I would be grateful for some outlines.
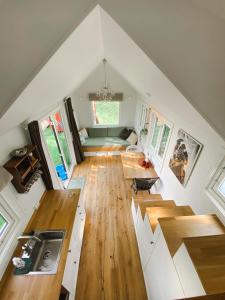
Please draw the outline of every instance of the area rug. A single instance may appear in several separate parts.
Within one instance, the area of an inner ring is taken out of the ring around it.
[[[83,189],[85,182],[85,177],[79,177],[75,178],[71,179],[71,180],[67,188],[68,189]]]

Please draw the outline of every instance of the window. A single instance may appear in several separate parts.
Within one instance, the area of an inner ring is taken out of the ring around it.
[[[6,235],[7,237],[11,231],[15,226],[16,224],[16,218],[10,208],[9,209],[7,205],[0,204],[0,245],[2,245],[4,243]],[[4,203],[4,201],[1,202]]]
[[[209,191],[213,198],[217,202],[225,209],[225,159],[224,159],[217,171],[213,177],[210,183],[209,187]]]
[[[164,118],[158,113],[152,110],[151,115],[150,123],[149,142],[148,140],[149,145],[149,149],[151,157],[154,163],[160,167],[161,166],[166,153],[166,151],[170,136],[171,132],[171,124]]]
[[[151,142],[151,146],[154,148],[156,148],[157,143],[159,134],[161,129],[162,125],[157,117],[155,119],[154,125],[154,129]]]
[[[6,219],[1,213],[0,216],[0,238],[2,236],[4,232],[7,228],[9,224],[7,220]]]
[[[163,131],[161,139],[159,146],[158,155],[162,158],[163,158],[167,143],[169,137],[170,129],[167,125],[164,125]]]
[[[120,102],[118,101],[92,101],[92,109],[94,125],[119,125],[120,106]]]

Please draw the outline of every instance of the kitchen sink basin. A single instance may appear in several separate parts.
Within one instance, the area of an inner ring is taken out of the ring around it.
[[[39,240],[33,239],[32,238],[28,240],[29,251],[25,250],[23,253],[22,258],[29,258],[31,261],[31,265],[29,273],[26,275],[31,275],[56,274],[57,272],[58,264],[60,259],[61,249],[65,233],[65,230],[49,230],[45,231],[35,231],[34,234]]]

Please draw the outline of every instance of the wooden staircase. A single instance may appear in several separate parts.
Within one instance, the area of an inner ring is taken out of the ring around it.
[[[164,200],[160,194],[150,194],[147,192],[138,192],[138,194],[133,194],[131,207],[134,224],[144,276],[148,297],[150,300],[188,299],[225,299],[225,228],[216,215],[196,215],[190,206],[177,206],[174,200]],[[159,246],[161,240],[165,248],[162,250]],[[163,285],[164,276],[169,277]],[[155,264],[156,268],[155,274],[153,270]],[[168,281],[169,288],[165,287]],[[165,264],[160,264],[163,259]],[[167,290],[171,288],[171,294]],[[156,262],[158,258],[158,269]],[[158,284],[158,288],[154,289]]]

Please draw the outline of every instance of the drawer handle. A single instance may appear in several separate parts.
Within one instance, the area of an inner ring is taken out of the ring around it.
[[[74,265],[75,264],[78,262],[74,261]]]
[[[70,250],[69,248],[68,253],[71,253],[71,249]]]
[[[83,213],[81,212],[78,214],[81,215]]]
[[[83,221],[83,219],[80,220]]]
[[[152,240],[150,243],[151,245],[155,243],[153,242]]]

